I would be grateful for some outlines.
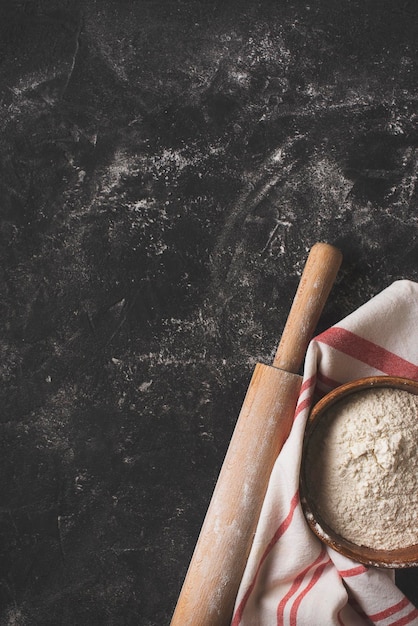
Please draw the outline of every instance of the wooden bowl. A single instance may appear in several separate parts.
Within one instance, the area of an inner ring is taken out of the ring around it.
[[[328,409],[351,394],[372,388],[389,388],[405,390],[418,396],[418,382],[406,378],[383,376],[377,376],[358,379],[340,386],[323,397],[313,408],[309,416],[304,439],[300,478],[301,503],[304,514],[311,529],[319,539],[338,552],[362,564],[386,568],[402,568],[418,566],[418,544],[388,550],[371,548],[353,543],[337,533],[322,519],[312,495],[307,487],[307,453],[310,446],[313,432]]]

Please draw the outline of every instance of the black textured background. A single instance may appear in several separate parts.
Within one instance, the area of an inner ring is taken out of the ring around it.
[[[0,192],[1,283],[0,626],[115,625],[150,626],[168,624],[255,361],[271,362],[309,247],[319,239],[341,247],[345,262],[318,330],[336,322],[399,277],[418,280],[417,205],[417,66],[418,4],[402,0],[244,1],[138,0],[2,0],[0,11]],[[417,574],[411,570],[398,578],[415,603]]]

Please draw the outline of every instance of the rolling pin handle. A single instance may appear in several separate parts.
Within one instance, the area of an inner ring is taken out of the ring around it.
[[[311,248],[282,336],[273,362],[273,366],[292,373],[298,373],[303,361],[309,343],[314,333],[322,311],[331,290],[342,261],[342,253],[332,245],[325,243],[317,243]]]

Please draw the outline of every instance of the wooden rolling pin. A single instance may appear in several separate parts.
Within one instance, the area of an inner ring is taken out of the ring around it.
[[[253,539],[272,468],[280,450],[290,431],[302,379],[298,374],[309,342],[312,337],[342,260],[341,252],[329,244],[317,243],[311,248],[272,366],[257,363],[199,536],[170,626],[226,626],[230,624],[236,597]]]

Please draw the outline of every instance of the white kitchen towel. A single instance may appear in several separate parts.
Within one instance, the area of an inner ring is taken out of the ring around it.
[[[339,323],[313,339],[307,351],[302,387],[291,432],[276,461],[270,480],[255,538],[240,587],[231,626],[361,626],[373,624],[380,626],[418,626],[418,611],[396,586],[393,571],[364,566],[344,557],[322,544],[310,530],[303,515],[299,498],[299,470],[305,424],[311,407],[319,397],[342,383],[369,375],[396,375],[418,380],[418,283],[402,280],[394,283]]]

